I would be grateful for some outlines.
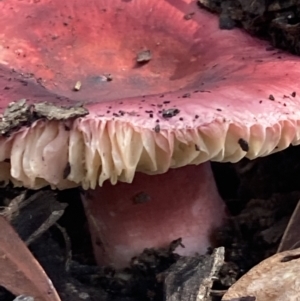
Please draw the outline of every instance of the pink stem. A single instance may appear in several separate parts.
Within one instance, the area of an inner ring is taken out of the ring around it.
[[[168,246],[170,242],[181,237],[185,248],[177,248],[177,253],[184,255],[192,255],[197,252],[204,254],[212,242],[212,233],[215,228],[221,225],[225,216],[225,206],[217,191],[209,162],[198,166],[189,166],[169,170],[166,174],[154,175],[136,174],[133,184],[119,183],[114,186],[107,182],[103,187],[88,191],[83,200],[91,232],[95,256],[99,265],[111,265],[117,268],[126,267],[132,257],[141,253],[144,248],[156,248]]]

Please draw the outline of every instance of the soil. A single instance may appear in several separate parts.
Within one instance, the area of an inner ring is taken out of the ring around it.
[[[296,54],[300,53],[300,0],[199,0],[200,5],[210,10],[219,14],[219,24],[221,29],[231,29],[237,26],[245,29],[252,34],[270,40],[273,46],[284,49]],[[269,50],[273,50],[271,46]]]

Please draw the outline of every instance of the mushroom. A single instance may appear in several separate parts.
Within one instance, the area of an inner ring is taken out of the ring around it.
[[[213,230],[222,224],[226,210],[216,188],[208,161],[236,162],[245,157],[252,159],[283,150],[291,144],[299,144],[300,100],[298,79],[300,75],[299,58],[277,50],[268,51],[268,43],[249,36],[239,29],[228,31],[219,30],[217,18],[198,7],[196,2],[191,0],[145,1],[131,0],[105,0],[93,1],[87,6],[83,1],[73,0],[66,3],[58,0],[26,1],[7,0],[0,3],[1,16],[0,27],[0,103],[3,112],[2,125],[10,119],[11,129],[3,130],[0,142],[0,180],[35,189],[48,185],[61,189],[77,186],[84,187],[83,201],[90,227],[97,261],[101,264],[111,264],[118,268],[126,265],[131,257],[148,247],[161,247],[180,237],[185,248],[177,250],[182,254],[188,255],[204,251],[210,244]],[[18,118],[9,119],[15,104],[23,113],[20,124],[15,122]],[[79,102],[83,102],[89,113],[85,117]],[[10,101],[26,100],[9,105],[12,110],[4,110]],[[40,108],[46,102],[54,105]]]

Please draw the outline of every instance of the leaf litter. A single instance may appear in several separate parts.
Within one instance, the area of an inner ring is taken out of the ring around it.
[[[288,301],[299,300],[300,296],[300,282],[299,278],[300,268],[300,248],[297,249],[283,252],[274,255],[263,261],[253,268],[232,286],[231,286],[222,299],[222,301],[245,300],[245,298],[251,298],[256,301]]]
[[[83,104],[78,104],[77,106],[67,107],[59,106],[47,103],[30,104],[26,99],[22,99],[16,102],[12,102],[8,105],[0,119],[0,134],[8,136],[14,131],[18,130],[23,126],[29,126],[35,121],[39,119],[56,120],[65,120],[74,119],[85,116],[89,113],[88,110],[83,107]]]
[[[0,235],[1,239],[0,250],[0,264],[1,268],[0,279],[0,284],[16,295],[24,295],[32,296],[37,301],[61,301],[52,283],[38,262],[27,248],[23,241],[19,237],[6,219],[2,216],[0,216]]]

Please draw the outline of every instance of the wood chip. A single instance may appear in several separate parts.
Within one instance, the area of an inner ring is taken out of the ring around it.
[[[74,87],[74,91],[79,91],[81,89],[81,85],[82,85],[80,81],[77,81]]]

